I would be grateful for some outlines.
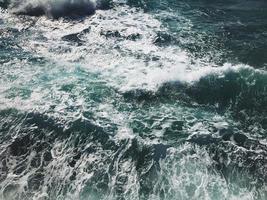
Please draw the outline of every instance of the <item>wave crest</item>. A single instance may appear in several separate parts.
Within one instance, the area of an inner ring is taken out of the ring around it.
[[[13,13],[21,15],[40,16],[45,15],[52,18],[68,17],[79,16],[83,16],[90,15],[94,14],[95,10],[98,9],[102,9],[106,8],[110,6],[110,0],[43,0],[45,1],[39,0],[26,0],[20,1],[16,0],[12,0],[9,7],[10,7]]]

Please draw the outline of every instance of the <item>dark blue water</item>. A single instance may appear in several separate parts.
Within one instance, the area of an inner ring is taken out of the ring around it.
[[[267,199],[267,72],[267,2],[263,0],[160,0],[116,0],[112,1],[72,0],[47,1],[31,0],[0,0],[0,200],[26,200],[31,199],[42,200],[141,199],[161,200],[194,199]]]

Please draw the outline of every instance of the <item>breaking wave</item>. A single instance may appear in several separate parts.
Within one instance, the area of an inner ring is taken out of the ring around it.
[[[226,65],[222,67],[209,67],[202,69],[184,73],[181,79],[166,81],[160,84],[156,90],[139,89],[134,89],[126,91],[123,94],[126,99],[135,99],[139,101],[150,101],[162,99],[167,99],[170,101],[180,101],[191,105],[193,101],[200,105],[208,105],[213,106],[220,113],[227,113],[232,115],[236,120],[240,120],[244,127],[252,129],[257,123],[263,130],[267,129],[266,125],[267,107],[266,103],[267,97],[266,85],[267,75],[265,71],[255,69],[247,66],[241,65],[234,67],[230,65]],[[262,131],[263,137],[265,137],[264,131]],[[256,133],[260,132],[257,128]],[[190,77],[190,79],[186,79],[185,77]],[[171,77],[171,75],[167,75],[167,77]],[[252,135],[253,130],[250,130]]]
[[[3,2],[3,7],[9,7],[13,13],[21,15],[39,16],[44,15],[53,18],[65,17],[65,16],[69,17],[82,16],[90,15],[94,13],[96,9],[103,9],[107,8],[111,5],[111,1],[107,0],[43,0],[45,1],[39,0],[24,0],[20,1],[16,0],[11,0],[10,2],[8,1]]]

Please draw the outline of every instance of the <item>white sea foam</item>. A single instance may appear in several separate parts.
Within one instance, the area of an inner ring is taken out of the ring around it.
[[[235,65],[227,63],[222,66],[218,66],[213,63],[207,63],[195,59],[192,65],[192,59],[188,53],[178,47],[171,46],[167,47],[160,47],[154,44],[154,41],[157,36],[157,32],[166,31],[158,20],[154,19],[152,16],[132,8],[124,7],[119,7],[111,10],[103,11],[98,11],[94,16],[87,19],[82,22],[76,23],[60,20],[52,22],[43,18],[38,21],[35,27],[49,40],[45,42],[46,43],[34,40],[23,47],[50,58],[58,62],[63,63],[67,62],[74,63],[78,62],[81,66],[89,71],[99,73],[101,77],[111,85],[117,88],[122,92],[139,88],[150,90],[157,90],[163,83],[171,81],[178,81],[186,83],[192,83],[196,82],[201,78],[210,74],[215,74],[221,76],[230,71],[236,71],[248,68],[253,69],[245,64]],[[61,38],[71,34],[76,34],[78,38],[82,41],[82,45],[78,46],[73,43],[62,41]],[[132,35],[140,35],[140,38],[133,41],[124,39]],[[106,32],[119,33],[119,35],[108,38],[104,35]],[[87,34],[79,34],[85,29],[91,27]]]
[[[153,43],[158,31],[166,31],[160,22],[150,15],[136,9],[125,7],[104,11],[97,11],[97,14],[78,23],[61,19],[56,21],[51,21],[44,17],[39,18],[33,25],[17,23],[20,21],[13,21],[14,26],[21,30],[26,26],[33,33],[30,38],[24,38],[22,33],[19,43],[23,50],[45,58],[47,63],[40,66],[28,64],[20,60],[14,60],[4,65],[2,73],[0,88],[0,109],[11,108],[28,111],[33,110],[49,113],[52,106],[53,116],[70,120],[76,119],[86,112],[94,113],[93,117],[87,120],[93,120],[104,129],[109,124],[116,124],[117,128],[115,139],[119,142],[136,139],[132,129],[130,125],[140,118],[144,126],[154,131],[153,136],[159,138],[164,136],[164,129],[170,127],[173,121],[185,121],[184,127],[189,134],[210,134],[210,125],[220,129],[228,128],[230,124],[226,119],[204,110],[191,108],[184,108],[180,105],[156,105],[149,108],[133,109],[126,109],[128,103],[122,102],[116,102],[116,96],[105,97],[105,88],[110,86],[123,92],[134,89],[143,89],[155,91],[165,82],[174,81],[184,82],[188,84],[195,83],[201,78],[211,74],[221,76],[230,71],[238,71],[244,69],[256,70],[248,66],[227,64],[221,66],[217,66],[211,63],[203,63],[198,60],[194,60],[193,65],[189,54],[178,47],[159,47]],[[212,161],[205,150],[198,148],[193,148],[189,143],[178,147],[169,148],[167,158],[159,162],[160,170],[150,195],[147,199],[160,199],[162,190],[166,195],[173,194],[173,199],[239,199],[244,198],[253,200],[253,191],[240,191],[235,194],[231,192],[225,180],[217,173],[211,173]],[[140,188],[140,174],[137,170],[135,162],[130,159],[124,158],[124,154],[131,145],[130,141],[124,149],[113,154],[109,151],[98,148],[95,153],[85,154],[77,162],[73,169],[67,163],[72,154],[72,149],[68,149],[65,141],[58,141],[53,144],[51,152],[55,159],[44,169],[46,177],[44,181],[47,186],[55,183],[56,194],[63,190],[64,184],[70,184],[67,196],[71,199],[79,199],[81,193],[102,166],[104,171],[113,167],[113,163],[107,166],[102,165],[111,157],[114,162],[115,169],[109,175],[109,185],[111,193],[106,199],[112,199],[115,195],[116,183],[119,183],[119,177],[127,176],[128,180],[123,186],[126,199],[138,199]],[[82,41],[82,45],[78,46],[73,41],[62,41],[63,36],[74,34]],[[18,187],[23,188],[27,179],[35,170],[17,178]],[[48,188],[44,185],[41,192],[35,195],[41,197],[48,196]],[[134,41],[126,39],[129,35],[140,34],[140,38]],[[108,37],[104,34],[108,31],[112,33],[118,31],[120,35]],[[70,177],[75,170],[77,174],[76,179],[70,182]],[[75,88],[70,92],[64,91],[64,85]],[[8,186],[14,180],[9,177],[4,184]],[[24,88],[30,90],[30,94],[25,97]],[[7,14],[3,14],[10,23],[12,19]],[[84,34],[80,32],[90,27],[90,31]],[[152,139],[148,139],[148,145],[154,144]],[[37,1],[37,5],[44,5],[44,2]],[[101,95],[101,100],[97,99],[96,95]],[[163,129],[153,128],[153,125],[160,127]],[[45,5],[45,11],[51,9]],[[37,39],[41,35],[45,40]],[[154,119],[154,125],[148,123]],[[13,74],[17,76],[12,79]],[[14,194],[16,189],[14,185]],[[214,115],[216,119],[212,119]]]
[[[80,105],[79,100],[75,99],[70,100],[68,95],[58,90],[63,83],[70,83],[75,85],[76,79],[79,79],[79,75],[75,72],[81,70],[88,75],[93,76],[97,73],[97,81],[101,81],[105,84],[123,92],[135,89],[142,89],[155,91],[163,84],[167,82],[174,81],[183,82],[187,84],[195,83],[201,78],[211,74],[215,74],[221,76],[230,71],[238,71],[243,69],[256,70],[246,65],[239,65],[225,64],[221,66],[196,60],[192,63],[192,59],[188,53],[175,46],[161,47],[154,44],[155,37],[157,37],[157,32],[166,31],[160,22],[152,16],[136,9],[122,6],[109,10],[104,11],[100,10],[95,15],[77,23],[72,21],[66,21],[62,19],[54,21],[49,20],[44,17],[38,19],[34,25],[19,23],[19,20],[11,18],[7,13],[2,13],[3,19],[14,25],[18,29],[23,31],[23,27],[26,27],[34,33],[31,38],[25,38],[21,37],[20,45],[24,50],[45,58],[52,62],[49,65],[40,67],[33,67],[24,63],[26,61],[15,60],[4,65],[11,65],[17,67],[7,68],[6,75],[17,74],[18,77],[11,88],[11,84],[2,84],[0,88],[2,106],[25,108],[35,107],[44,110],[48,109],[50,105],[57,104],[56,112],[63,112],[67,105]],[[40,81],[39,87],[30,89],[31,93],[29,97],[24,99],[18,96],[12,101],[7,97],[13,87],[13,91],[18,93],[24,89],[19,86],[28,82],[30,87],[32,87],[31,81],[40,80],[41,78],[48,81]],[[82,41],[82,45],[78,46],[73,42],[63,41],[62,37],[77,33],[77,37]],[[105,32],[117,32],[121,35],[117,37],[114,36],[110,37],[105,36]],[[130,36],[139,34],[140,38],[133,40],[124,39]],[[90,30],[85,33],[81,33],[86,29]],[[39,39],[41,35],[45,40]],[[83,103],[82,97],[78,97]],[[85,85],[79,89],[85,88]],[[44,96],[46,100],[43,101]]]

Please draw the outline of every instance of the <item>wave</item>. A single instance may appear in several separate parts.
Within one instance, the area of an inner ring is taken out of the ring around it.
[[[52,18],[68,17],[83,16],[90,15],[94,14],[95,10],[100,9],[108,9],[111,5],[111,0],[57,0],[59,1],[53,0],[43,0],[45,1],[37,0],[22,0],[24,1],[13,0],[9,1],[5,1],[6,8],[8,4],[8,6],[14,14],[22,15],[39,16],[45,15]]]
[[[241,65],[237,67],[229,66],[214,68],[209,68],[206,70],[194,71],[189,73],[187,76],[191,78],[186,80],[185,76],[180,80],[172,80],[162,83],[156,91],[154,91],[143,89],[134,89],[123,92],[124,97],[129,100],[134,99],[140,101],[150,101],[164,99],[168,99],[174,101],[180,101],[192,106],[192,102],[195,102],[200,105],[209,106],[215,106],[219,112],[223,112],[228,111],[236,119],[243,123],[246,128],[256,123],[261,127],[266,130],[266,119],[267,109],[266,101],[267,97],[266,84],[266,72],[261,70],[256,70],[250,67]]]

